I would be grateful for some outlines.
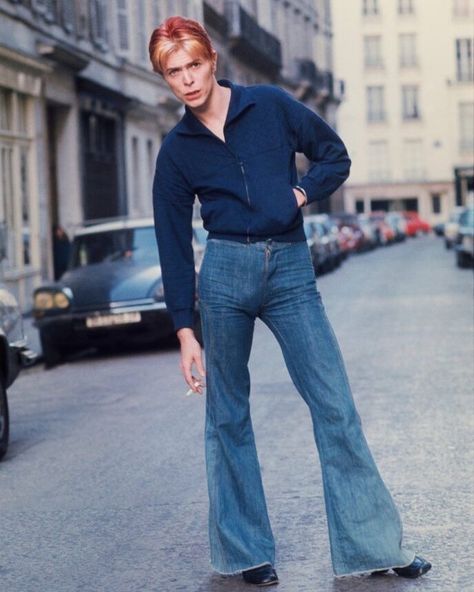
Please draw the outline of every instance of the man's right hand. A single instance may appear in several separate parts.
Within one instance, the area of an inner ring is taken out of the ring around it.
[[[199,342],[197,341],[191,328],[182,328],[177,331],[177,336],[180,342],[181,356],[180,367],[186,381],[192,391],[196,393],[202,394],[204,383],[205,370],[202,361],[202,351]],[[197,377],[192,374],[193,368],[193,363],[200,376]]]

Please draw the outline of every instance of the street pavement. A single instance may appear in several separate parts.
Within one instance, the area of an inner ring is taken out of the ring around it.
[[[280,578],[279,592],[390,592],[394,591],[467,592],[474,589],[472,567],[473,474],[472,470],[473,378],[473,271],[456,269],[453,253],[446,251],[440,238],[430,236],[350,258],[340,269],[317,280],[325,306],[339,340],[363,426],[380,471],[399,508],[404,524],[405,544],[433,562],[433,569],[425,577],[411,581],[392,575],[334,578],[331,567],[320,470],[307,409],[290,381],[278,345],[264,325],[258,322],[251,360],[253,421],[270,515],[277,544],[277,567]],[[203,448],[204,397],[184,396],[187,389],[178,371],[179,353],[170,346],[158,349],[85,356],[45,372],[41,363],[25,371],[10,390],[11,438],[10,451],[0,466],[0,589],[5,592],[241,592],[255,589],[243,583],[240,576],[224,577],[209,570],[207,531],[207,500]]]

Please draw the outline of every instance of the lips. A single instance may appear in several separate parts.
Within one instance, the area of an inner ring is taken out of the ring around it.
[[[193,91],[192,93],[188,93],[184,96],[189,99],[197,97],[199,95],[200,91]]]

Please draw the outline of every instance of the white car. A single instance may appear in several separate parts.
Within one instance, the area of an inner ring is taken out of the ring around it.
[[[459,221],[461,216],[467,208],[461,206],[457,206],[451,213],[448,220],[445,224],[444,228],[445,244],[446,248],[450,250],[456,242],[459,230]]]

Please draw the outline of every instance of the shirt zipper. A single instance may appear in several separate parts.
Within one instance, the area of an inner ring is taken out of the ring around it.
[[[239,163],[244,181],[246,192],[247,199],[249,207],[251,205],[249,193],[247,181],[246,179],[244,166],[242,161],[239,161]],[[247,227],[247,243],[250,243],[249,230],[249,224]]]
[[[243,162],[239,159],[238,155],[233,152],[229,147],[226,141],[224,141],[212,131],[208,129],[207,131],[220,142],[223,143],[226,148],[230,153],[237,161],[240,167],[242,174],[244,182],[248,204],[250,207],[251,203],[247,181]],[[247,225],[247,243],[250,243],[249,229],[249,225]]]

